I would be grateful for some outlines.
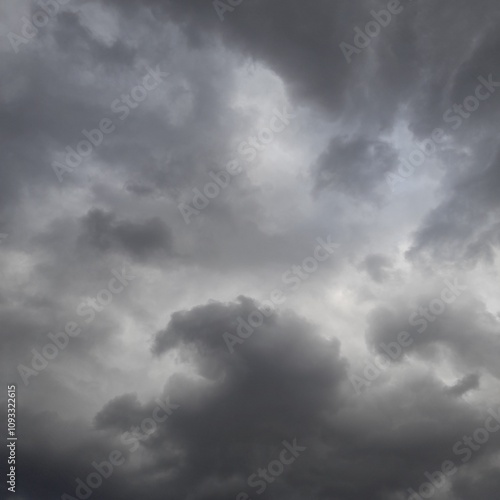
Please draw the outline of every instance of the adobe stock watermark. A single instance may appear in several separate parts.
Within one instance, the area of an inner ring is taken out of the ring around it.
[[[213,0],[212,4],[219,19],[222,23],[224,20],[224,16],[226,12],[233,12],[237,6],[241,5],[244,0]]]
[[[350,64],[352,61],[353,54],[359,54],[371,44],[372,40],[380,34],[383,28],[387,27],[395,16],[401,13],[404,9],[399,0],[390,0],[387,5],[387,9],[383,9],[378,12],[374,10],[371,10],[371,14],[373,19],[366,23],[364,30],[362,30],[356,25],[354,29],[355,35],[353,41],[353,45],[342,41],[339,46],[346,60]]]
[[[90,130],[84,129],[80,132],[85,138],[78,142],[74,148],[68,145],[65,149],[66,153],[64,162],[56,161],[52,162],[52,168],[60,183],[63,182],[63,173],[72,173],[81,165],[85,158],[87,158],[93,153],[94,149],[98,147],[103,143],[105,136],[114,132],[117,128],[117,124],[110,118],[104,117],[99,122],[98,126]],[[110,108],[113,113],[117,114],[120,121],[126,120],[134,109],[138,107],[140,103],[145,101],[150,93],[160,85],[169,74],[160,70],[159,64],[155,69],[148,67],[147,73],[142,79],[142,83],[133,87],[128,94],[122,94],[110,104]]]
[[[100,463],[94,461],[90,464],[94,470],[88,474],[84,482],[81,478],[76,478],[75,497],[65,493],[61,496],[61,500],[86,500],[103,484],[104,480],[109,478],[113,473],[115,469],[125,463],[125,458],[120,450],[113,450],[108,457],[108,461],[105,460]],[[156,401],[157,405],[154,409],[151,416],[143,419],[139,425],[131,429],[133,433],[127,432],[121,436],[121,441],[124,445],[128,445],[130,454],[134,452],[140,447],[139,442],[145,440],[157,430],[159,425],[165,422],[179,406],[170,402],[168,398],[163,399],[157,398]]]
[[[71,338],[76,338],[82,333],[83,329],[77,321],[68,321],[63,330],[57,333],[48,333],[47,337],[52,341],[45,344],[39,351],[34,348],[31,351],[32,357],[30,367],[20,364],[18,365],[17,369],[25,385],[28,386],[30,377],[38,376],[49,364],[49,362],[55,360],[58,356],[69,344]],[[89,298],[81,302],[76,309],[76,313],[79,317],[83,317],[86,324],[90,324],[96,318],[97,314],[101,312],[114,301],[114,296],[123,292],[136,277],[130,274],[124,269],[120,272],[112,270],[113,277],[108,282],[107,287],[99,291],[95,297]]]
[[[299,458],[300,454],[306,451],[306,447],[297,444],[297,439],[293,439],[292,443],[285,441],[282,442],[283,448],[280,452],[278,458],[272,461],[265,467],[259,469],[248,477],[247,482],[248,486],[255,489],[256,495],[261,495],[267,488],[271,484],[275,482],[276,478],[283,474],[285,467],[294,463]],[[252,498],[245,492],[241,492],[236,496],[236,500],[249,500]]]
[[[396,361],[404,355],[406,349],[410,347],[415,341],[413,337],[414,333],[410,333],[406,331],[400,331],[397,336],[397,340],[387,343],[380,343],[379,347],[383,350],[385,354],[379,354],[374,359],[366,362],[361,376],[357,375],[350,375],[349,379],[354,388],[357,395],[361,394],[364,389],[368,388],[388,369],[392,362]],[[451,304],[467,289],[467,285],[460,285],[456,277],[453,283],[449,280],[445,280],[446,287],[441,290],[440,297],[430,301],[427,307],[420,306],[417,310],[411,313],[409,317],[409,324],[417,329],[419,335],[428,329],[429,323],[433,323],[437,318],[445,312],[446,306]]]
[[[485,420],[483,426],[475,429],[471,435],[465,435],[453,445],[452,451],[455,456],[462,456],[461,461],[461,465],[468,463],[475,455],[490,439],[492,434],[497,433],[500,429],[500,407],[496,412],[493,410],[488,410],[489,415]],[[411,488],[406,491],[410,494],[407,500],[421,500],[431,498],[436,492],[447,484],[449,478],[458,472],[458,467],[453,460],[449,459],[442,462],[440,469],[433,472],[426,471],[424,475],[428,481],[423,482],[416,490]]]
[[[11,32],[6,35],[15,53],[19,52],[21,46],[27,44],[36,37],[40,29],[48,25],[51,19],[55,18],[59,12],[62,6],[70,2],[72,0],[45,0],[42,2],[37,2],[40,8],[34,12],[29,20],[25,15],[20,19],[23,23],[21,30],[21,35]]]
[[[251,337],[256,329],[260,328],[264,323],[265,317],[271,317],[274,313],[276,306],[284,303],[287,299],[287,294],[298,290],[302,284],[306,280],[319,269],[321,263],[330,259],[340,245],[331,241],[330,234],[326,239],[318,238],[316,240],[318,244],[315,248],[312,256],[307,257],[302,261],[301,265],[293,265],[287,271],[282,274],[281,281],[288,289],[275,288],[271,291],[269,299],[262,302],[261,306],[250,313],[246,320],[239,315],[236,321],[237,325],[235,334],[224,332],[222,336],[228,350],[232,355],[235,351],[234,346],[243,344],[245,340]]]
[[[212,171],[209,174],[213,182],[209,182],[201,189],[195,188],[192,190],[194,195],[190,203],[182,203],[178,204],[178,208],[186,224],[191,223],[191,218],[198,215],[209,206],[210,201],[218,197],[222,191],[230,185],[232,178],[243,172],[243,166],[240,159],[236,158],[228,162],[224,170],[220,170],[216,172]],[[253,162],[257,157],[259,152],[265,151],[268,146],[275,140],[276,136],[281,133],[289,126],[291,121],[296,117],[295,113],[290,112],[285,105],[283,111],[274,108],[272,117],[269,122],[269,127],[265,127],[255,135],[240,143],[238,147],[238,153],[249,163]]]
[[[428,138],[421,143],[416,143],[416,147],[410,152],[406,159],[401,160],[396,173],[392,172],[385,173],[386,181],[393,192],[395,190],[395,186],[412,176],[417,168],[421,166],[431,157],[436,153],[439,144],[444,143],[446,132],[444,128],[436,127]],[[445,123],[450,124],[450,128],[455,131],[459,129],[468,118],[481,107],[481,103],[489,99],[500,85],[500,82],[493,80],[493,75],[490,74],[487,79],[480,75],[477,79],[480,83],[476,88],[474,95],[470,95],[465,98],[461,104],[455,104],[443,113],[442,118]]]

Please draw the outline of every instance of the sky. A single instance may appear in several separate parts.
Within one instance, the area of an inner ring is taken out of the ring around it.
[[[500,490],[500,298],[498,291],[500,264],[500,152],[497,127],[500,104],[500,2],[493,0],[6,0],[0,4],[0,297],[3,390],[1,395],[4,435],[2,498],[17,500],[119,499],[124,500],[494,500]]]

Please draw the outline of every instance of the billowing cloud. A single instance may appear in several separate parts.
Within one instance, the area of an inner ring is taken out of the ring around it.
[[[265,0],[88,0],[84,2],[7,0],[0,6],[0,274],[0,307],[5,383],[16,384],[16,491],[5,498],[29,500],[92,498],[207,500],[216,499],[452,500],[493,499],[498,490],[500,311],[498,280],[500,154],[496,128],[500,104],[498,4],[496,0],[387,1]],[[319,240],[337,244],[324,260],[314,257]]]

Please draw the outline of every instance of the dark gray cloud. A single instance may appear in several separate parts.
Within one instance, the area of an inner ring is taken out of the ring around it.
[[[495,361],[499,353],[498,333],[500,326],[499,317],[491,314],[483,303],[467,294],[458,298],[451,304],[446,304],[440,299],[442,289],[435,288],[433,293],[428,292],[418,297],[405,297],[395,302],[391,309],[382,307],[373,311],[366,337],[369,344],[377,352],[384,353],[383,345],[398,341],[399,332],[408,332],[412,340],[410,345],[403,349],[404,356],[398,357],[397,362],[404,362],[404,357],[415,354],[427,359],[436,360],[446,355],[441,351],[441,347],[451,350],[451,354],[446,354],[450,361],[468,369],[486,369],[495,377],[500,376]],[[441,300],[441,304],[434,302]]]
[[[124,498],[133,498],[141,484],[151,499],[161,498],[166,487],[171,497],[205,499],[214,497],[233,498],[241,491],[256,492],[246,481],[252,473],[275,458],[286,439],[306,448],[295,462],[265,490],[264,498],[284,498],[288,495],[314,495],[318,498],[329,496],[358,500],[369,494],[378,499],[384,499],[424,480],[423,472],[437,468],[446,459],[458,459],[451,450],[459,433],[469,433],[477,427],[483,417],[466,404],[453,399],[443,399],[440,384],[431,377],[417,378],[398,385],[391,393],[379,394],[376,407],[369,401],[353,398],[346,385],[347,363],[340,358],[338,342],[320,338],[310,324],[290,313],[276,315],[242,344],[236,354],[229,354],[221,339],[221,331],[233,329],[239,315],[248,314],[257,304],[243,296],[238,302],[229,304],[214,303],[175,314],[165,331],[159,334],[158,340],[170,339],[169,350],[193,346],[186,359],[194,365],[196,376],[176,375],[168,381],[160,398],[167,396],[177,407],[155,432],[134,441],[131,430],[153,414],[155,403],[140,404],[135,394],[127,394],[113,399],[96,414],[95,423],[104,434],[98,442],[89,441],[83,428],[65,446],[74,449],[74,458],[62,466],[56,449],[51,451],[48,463],[62,468],[67,478],[84,474],[93,458],[105,457],[118,448],[130,462],[127,479],[125,470],[117,470],[111,481],[93,494],[103,499],[112,491]],[[62,487],[71,488],[70,481],[59,481],[51,474],[35,483],[41,495]],[[74,424],[59,422],[55,418],[60,433],[57,437],[40,433],[31,441],[44,448],[46,438],[61,443]],[[498,438],[478,453],[487,464]],[[454,418],[454,426],[447,425],[445,420]],[[488,475],[487,465],[479,473]],[[141,457],[139,463],[132,461],[134,457]],[[46,427],[52,420],[44,419]]]
[[[363,138],[353,138],[341,137],[332,139],[327,151],[319,159],[315,167],[316,185],[317,190],[331,188],[350,195],[361,200],[365,200],[377,195],[378,185],[382,184],[386,187],[385,181],[386,175],[394,169],[397,159],[397,155],[394,149],[388,144],[381,141],[373,141]]]
[[[401,1],[402,10],[348,62],[339,45],[364,39],[361,32],[390,2],[379,0],[348,1],[245,0],[227,9],[221,21],[213,2],[202,0],[131,0],[68,2],[15,51],[10,41],[41,8],[32,0],[8,0],[0,8],[0,234],[0,307],[5,382],[18,384],[18,499],[41,500],[74,496],[78,478],[83,479],[118,450],[125,459],[89,498],[208,500],[219,499],[405,500],[449,459],[458,469],[432,496],[440,500],[491,500],[498,491],[497,461],[500,431],[478,445],[490,411],[498,413],[500,309],[498,279],[500,156],[496,128],[500,110],[498,0]],[[300,287],[267,309],[274,289],[284,290],[284,273],[310,263],[319,236],[340,244],[334,255],[301,279]],[[247,480],[281,454],[284,440],[307,448],[259,495]],[[58,179],[53,168],[105,119],[116,127],[74,168]],[[243,168],[186,224],[178,204],[191,202],[235,159]],[[423,143],[429,149],[426,160],[391,190],[386,174],[401,174],[401,165]],[[65,346],[24,384],[20,365],[33,369],[33,360],[56,338]],[[264,145],[273,116],[286,108],[292,111],[291,123]],[[165,76],[144,96],[140,87],[152,70]],[[71,320],[83,328],[71,339],[63,330]],[[248,321],[261,308],[262,326],[250,327]],[[429,146],[434,129],[441,128],[443,140]],[[476,446],[453,451],[469,435]],[[358,395],[352,380],[362,376],[365,389]],[[113,293],[117,273],[125,282]],[[412,340],[402,348],[401,332]]]
[[[82,221],[83,230],[81,235],[82,241],[102,251],[111,250],[123,251],[133,258],[143,259],[153,254],[163,254],[168,255],[173,253],[173,243],[170,231],[159,218],[153,218],[141,223],[121,220],[113,214],[97,209],[93,209],[86,215]]]
[[[474,171],[470,171],[455,183],[444,201],[430,213],[415,235],[414,243],[408,254],[409,258],[420,259],[430,257],[438,262],[445,262],[460,263],[469,267],[474,265],[479,261],[492,263],[494,259],[494,249],[498,244],[499,235],[498,224],[495,217],[498,213],[498,202],[494,192],[498,188],[500,178],[499,161],[497,156],[486,165],[477,165]]]
[[[464,377],[455,384],[447,389],[447,393],[453,396],[458,397],[474,389],[479,388],[480,380],[480,376],[476,373],[472,373]]]
[[[110,401],[95,417],[95,423],[97,428],[104,428],[112,426],[116,426],[120,429],[129,429],[137,420],[141,421],[138,417],[142,414],[141,405],[135,394],[126,394]]]

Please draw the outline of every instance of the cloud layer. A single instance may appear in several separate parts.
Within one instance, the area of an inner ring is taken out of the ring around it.
[[[26,500],[93,498],[203,500],[296,499],[327,500],[492,500],[499,490],[500,427],[499,372],[500,307],[498,283],[500,152],[495,128],[500,110],[499,5],[495,0],[390,1],[256,0],[231,1],[173,0],[53,1],[7,0],[0,8],[0,174],[0,305],[5,383],[17,386],[17,428],[16,495],[6,489],[5,497]],[[338,246],[323,260],[317,258],[318,239],[329,237]],[[356,49],[346,58],[345,43]]]

